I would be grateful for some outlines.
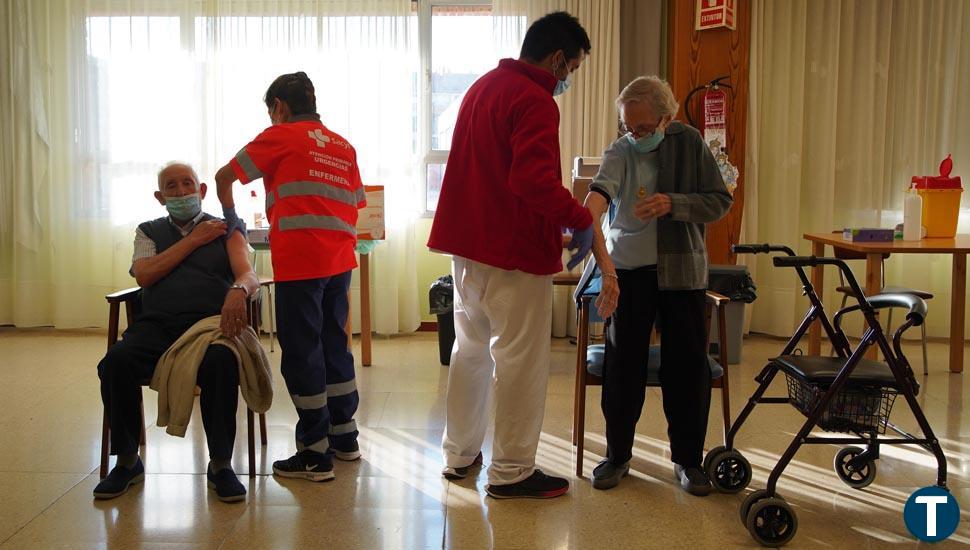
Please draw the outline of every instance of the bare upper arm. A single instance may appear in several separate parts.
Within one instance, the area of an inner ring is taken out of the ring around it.
[[[227,163],[218,170],[215,176],[215,178],[217,185],[222,184],[229,184],[238,180],[237,176],[232,168],[230,163]]]
[[[584,204],[589,210],[596,223],[607,210],[609,205],[607,201],[603,195],[595,191],[591,191],[586,196]]]
[[[255,273],[249,259],[249,248],[247,243],[241,232],[233,230],[231,235],[227,239],[226,244],[227,252],[234,277],[237,279],[249,273]]]

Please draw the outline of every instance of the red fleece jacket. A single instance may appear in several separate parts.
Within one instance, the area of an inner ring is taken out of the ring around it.
[[[578,203],[562,184],[558,133],[559,110],[551,95],[557,77],[542,69],[513,59],[502,59],[497,68],[482,76],[467,91],[459,111],[451,148],[428,245],[431,249],[460,256],[495,267],[541,275],[553,274],[562,270],[562,228],[585,229],[593,222],[588,210]]]

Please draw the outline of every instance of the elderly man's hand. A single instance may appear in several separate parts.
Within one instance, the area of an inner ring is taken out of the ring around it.
[[[221,319],[220,328],[223,334],[228,337],[237,337],[247,324],[247,294],[245,290],[236,288],[231,288],[227,293],[221,313]]]
[[[615,273],[610,274],[603,274],[601,278],[601,290],[595,302],[598,314],[604,320],[610,317],[616,309],[618,302],[619,292],[618,280]]]
[[[672,204],[670,197],[665,194],[660,193],[656,193],[648,197],[639,200],[635,205],[634,213],[637,218],[644,222],[664,216],[671,212]]]
[[[227,227],[226,222],[216,219],[201,222],[194,227],[189,236],[194,241],[197,246],[202,246],[212,241],[221,236],[225,236]]]

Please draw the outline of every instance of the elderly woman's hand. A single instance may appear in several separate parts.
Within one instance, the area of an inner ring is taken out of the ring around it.
[[[637,218],[644,222],[667,215],[671,210],[672,204],[669,196],[661,193],[656,193],[648,197],[639,200],[635,205],[634,213]]]
[[[601,278],[601,290],[595,302],[598,313],[602,319],[606,319],[610,317],[617,307],[619,292],[618,280],[615,273],[604,273]]]

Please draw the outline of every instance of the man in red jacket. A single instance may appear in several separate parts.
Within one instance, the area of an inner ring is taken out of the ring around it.
[[[575,17],[558,11],[535,21],[526,32],[519,59],[504,59],[468,89],[459,112],[446,171],[428,246],[433,250],[453,255],[456,344],[452,355],[447,396],[446,426],[443,439],[444,478],[461,479],[482,462],[481,450],[489,418],[489,394],[494,386],[495,434],[486,490],[494,498],[549,498],[563,495],[569,488],[566,479],[548,476],[534,466],[543,417],[549,366],[552,299],[552,275],[562,270],[562,228],[574,229],[570,249],[578,249],[569,263],[571,268],[588,254],[592,240],[592,217],[562,184],[558,131],[559,111],[553,97],[567,88],[569,75],[578,68],[591,49],[588,35]]]

